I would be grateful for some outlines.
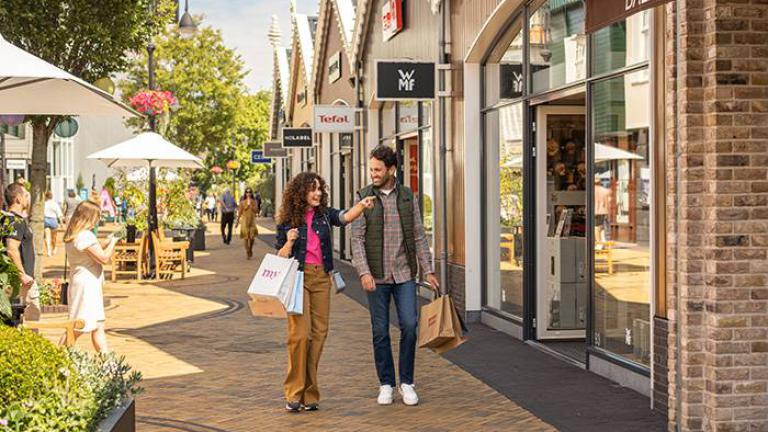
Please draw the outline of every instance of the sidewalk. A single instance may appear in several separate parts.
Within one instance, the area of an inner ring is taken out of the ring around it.
[[[445,431],[449,430],[548,431],[554,428],[449,361],[427,350],[419,350],[416,375],[422,403],[419,407],[406,407],[400,403],[381,408],[374,402],[378,387],[371,351],[369,317],[365,308],[345,295],[333,295],[331,329],[321,364],[320,377],[323,396],[321,412],[290,415],[283,411],[282,384],[285,367],[285,320],[252,317],[247,308],[247,286],[263,254],[272,251],[271,244],[257,242],[254,260],[247,261],[239,240],[227,247],[221,243],[216,225],[209,225],[208,251],[196,254],[195,266],[186,279],[155,283],[108,283],[104,292],[113,302],[107,313],[110,345],[145,375],[145,392],[137,401],[138,431],[244,431],[309,429],[334,431],[391,430]],[[82,337],[77,346],[89,349],[89,341]],[[59,335],[46,333],[52,339]]]

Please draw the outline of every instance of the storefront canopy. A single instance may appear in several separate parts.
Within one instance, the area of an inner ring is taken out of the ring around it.
[[[153,132],[144,132],[130,139],[89,155],[87,159],[97,159],[102,161],[109,167],[143,167],[188,168],[192,169],[203,168],[202,160],[169,142],[160,135]]]
[[[0,99],[0,114],[49,115],[94,115],[139,116],[134,110],[118,101],[114,97],[77,77],[9,43],[0,34]]]

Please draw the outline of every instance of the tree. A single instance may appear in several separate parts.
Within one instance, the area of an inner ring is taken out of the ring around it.
[[[156,14],[149,13],[150,0],[101,0],[97,2],[90,0],[4,0],[0,5],[0,28],[5,39],[25,50],[89,82],[123,71],[128,65],[127,53],[137,51],[146,45],[151,31],[159,26],[161,18]],[[47,152],[48,143],[55,127],[65,117],[59,116],[32,116],[30,120],[33,128],[32,167],[30,179],[32,203],[30,219],[32,228],[37,241],[37,251],[41,254],[43,237],[43,214],[44,194],[46,190]],[[42,275],[41,260],[37,260],[35,277],[39,279]]]

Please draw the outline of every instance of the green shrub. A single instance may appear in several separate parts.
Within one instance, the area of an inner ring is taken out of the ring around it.
[[[32,432],[63,431],[93,431],[104,418],[127,397],[140,391],[136,386],[142,376],[125,364],[124,358],[118,358],[114,354],[92,355],[73,349],[65,350],[55,346],[42,337],[29,331],[0,326],[0,426],[7,426],[3,431],[28,431]]]

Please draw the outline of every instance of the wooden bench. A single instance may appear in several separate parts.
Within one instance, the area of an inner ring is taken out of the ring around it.
[[[601,246],[600,250],[596,247],[595,252],[596,260],[598,257],[606,259],[608,274],[611,275],[613,274],[613,261],[612,250],[615,243],[612,241],[598,242],[600,241],[596,242],[596,246]]]
[[[174,274],[180,273],[182,280],[186,276],[188,264],[187,261],[187,250],[190,246],[189,241],[180,241],[178,242],[169,240],[156,231],[152,233],[153,244],[155,255],[155,271],[156,279],[172,278]]]
[[[115,250],[111,262],[112,266],[111,277],[112,282],[116,281],[118,275],[127,275],[134,276],[136,280],[141,280],[143,271],[142,264],[144,260],[144,247],[143,243],[147,240],[145,235],[139,242],[132,243],[120,242],[115,246]]]

